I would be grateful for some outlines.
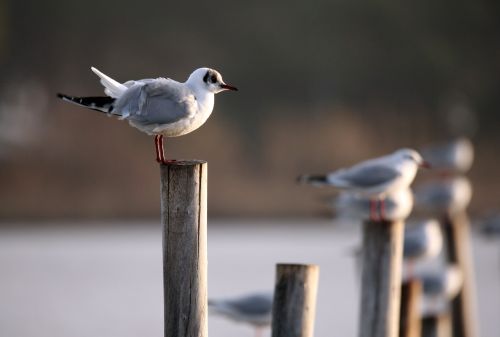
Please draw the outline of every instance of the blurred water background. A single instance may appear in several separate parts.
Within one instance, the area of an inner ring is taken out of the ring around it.
[[[110,336],[134,337],[141,336],[163,337],[163,313],[161,247],[161,230],[159,224],[133,222],[129,223],[96,223],[81,227],[68,227],[64,222],[47,229],[4,229],[0,231],[0,264],[2,271],[0,283],[0,335],[14,337],[67,337]],[[315,336],[355,336],[358,327],[359,279],[352,254],[353,247],[360,243],[360,230],[355,224],[324,221],[261,221],[255,222],[226,220],[208,223],[208,290],[210,298],[240,296],[248,292],[273,290],[276,262],[317,263],[320,267]],[[500,246],[474,234],[473,238],[481,332],[482,337],[496,337],[500,328],[497,317],[500,307]],[[209,335],[220,337],[252,337],[255,333],[250,326],[235,323],[216,316],[209,316]],[[271,336],[268,328],[263,336]]]

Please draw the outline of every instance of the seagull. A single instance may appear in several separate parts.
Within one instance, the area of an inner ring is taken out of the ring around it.
[[[373,217],[371,207],[371,199],[365,196],[346,192],[342,192],[333,202],[333,206],[338,212],[341,217],[355,218],[364,220]],[[413,192],[408,188],[392,192],[387,194],[384,201],[385,205],[385,216],[386,220],[402,220],[407,218],[411,212],[413,207]],[[380,215],[380,208],[379,210],[379,217]]]
[[[428,220],[420,221],[408,222],[404,231],[403,256],[405,269],[404,267],[406,277],[411,278],[414,276],[414,266],[416,262],[426,260],[438,256],[442,250],[443,242],[443,237],[439,222],[434,219],[426,219]]]
[[[156,158],[157,162],[166,164],[174,161],[165,159],[163,144],[163,138],[182,136],[195,130],[205,123],[212,112],[214,105],[214,95],[222,91],[229,90],[238,91],[236,87],[229,85],[224,82],[220,73],[213,69],[207,68],[200,68],[195,70],[184,83],[167,78],[132,80],[121,83],[109,77],[92,66],[92,71],[98,76],[107,96],[101,97],[75,97],[58,93],[58,97],[65,101],[123,119],[128,121],[130,125],[149,135],[155,135]]]
[[[474,158],[474,148],[472,142],[468,139],[464,137],[452,140],[446,143],[431,145],[421,150],[421,153],[424,159],[429,162],[433,169],[446,175],[453,173],[466,173],[472,166]]]
[[[464,176],[452,176],[439,179],[434,179],[418,186],[414,189],[415,201],[415,209],[423,213],[429,214],[433,216],[442,216],[448,214],[455,214],[466,209],[471,200],[472,194],[472,187],[470,181]]]
[[[330,186],[349,191],[356,194],[365,196],[370,198],[370,219],[377,222],[376,214],[376,203],[379,202],[380,208],[380,218],[385,220],[385,207],[384,200],[387,195],[395,191],[407,188],[413,181],[419,167],[429,167],[428,163],[424,161],[420,154],[416,151],[411,149],[400,149],[393,153],[382,157],[376,158],[362,162],[349,168],[341,169],[325,175],[303,175],[298,178],[299,182],[306,183],[317,186]]]
[[[208,299],[208,306],[211,313],[222,315],[234,321],[247,323],[255,327],[256,331],[256,337],[260,336],[262,329],[271,325],[272,315],[273,295],[270,291],[263,293],[255,293],[232,299]]]
[[[423,291],[423,301],[422,306],[423,316],[427,316],[434,315],[447,309],[450,302],[452,300],[456,297],[463,287],[463,274],[461,270],[458,266],[452,264],[439,270],[429,270],[421,273],[417,278],[421,280]]]

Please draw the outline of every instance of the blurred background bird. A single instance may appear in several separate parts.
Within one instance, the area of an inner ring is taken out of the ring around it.
[[[209,313],[214,314],[221,315],[231,320],[248,324],[255,328],[255,336],[260,337],[263,329],[270,326],[272,317],[273,294],[270,292],[248,294],[240,297],[228,299],[208,299]]]

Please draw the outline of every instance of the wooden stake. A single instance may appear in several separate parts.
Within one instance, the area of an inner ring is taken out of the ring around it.
[[[402,255],[404,222],[400,221],[387,221],[383,222],[365,221],[363,228],[363,263],[360,320],[359,337],[397,337],[399,329],[400,299],[401,291]]]
[[[463,287],[459,293],[452,302],[452,317],[453,333],[455,337],[475,337],[479,336],[476,314],[475,291],[474,269],[472,259],[471,241],[470,232],[470,223],[465,212],[461,212],[452,216],[448,216],[444,222],[444,230],[446,238],[446,246],[449,262],[457,264],[463,274]]]
[[[164,327],[165,337],[207,337],[208,333],[207,320],[207,248],[206,244],[207,216],[207,163],[202,161],[179,161],[161,166],[161,217],[163,228],[163,264],[164,286]]]
[[[319,269],[318,265],[278,264],[276,271],[276,280],[273,307],[272,330],[272,337],[311,337],[313,336]]]
[[[419,280],[410,280],[402,285],[401,295],[400,328],[399,337],[421,337],[421,314],[422,284]]]
[[[449,313],[445,313],[435,316],[425,317],[422,321],[422,337],[452,337],[452,325],[451,321],[452,321],[451,317]]]

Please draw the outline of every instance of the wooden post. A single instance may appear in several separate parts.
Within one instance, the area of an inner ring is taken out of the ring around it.
[[[363,264],[359,337],[398,337],[399,327],[402,262],[403,236],[404,225],[403,221],[385,221],[379,222],[365,221],[363,225]]]
[[[479,336],[476,314],[474,270],[473,266],[470,233],[470,225],[466,212],[462,212],[445,218],[444,225],[444,230],[446,238],[446,246],[449,262],[457,264],[463,273],[463,286],[458,295],[452,300],[452,317],[453,333],[455,337],[475,337]]]
[[[273,306],[272,329],[272,337],[311,337],[313,336],[319,269],[318,265],[282,264],[278,264],[276,271],[276,279]]]
[[[206,242],[207,218],[207,163],[202,161],[179,161],[161,166],[161,214],[163,230],[163,265],[164,287],[164,337],[207,337],[208,333],[207,318],[207,247]]]
[[[404,283],[402,286],[401,295],[400,328],[399,337],[421,337],[421,310],[422,288],[422,283],[418,280],[414,279]]]
[[[449,313],[444,313],[439,315],[426,317],[422,321],[422,337],[452,337],[452,327],[451,318]]]

